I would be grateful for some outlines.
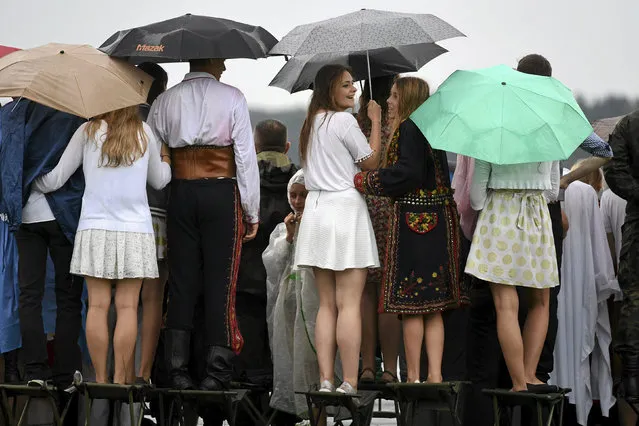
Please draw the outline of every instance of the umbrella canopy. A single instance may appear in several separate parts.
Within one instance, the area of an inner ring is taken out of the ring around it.
[[[362,10],[330,19],[296,27],[289,33],[270,51],[270,55],[289,55],[293,56],[326,53],[353,52],[424,43],[432,43],[453,37],[464,36],[461,32],[436,16],[428,14],[416,14],[400,13],[368,9]]]
[[[0,59],[0,96],[15,97],[23,97],[52,108],[86,118],[90,118],[114,110],[145,103],[152,80],[146,73],[123,61],[112,58],[88,45],[48,44],[43,46],[17,52]]]
[[[100,46],[100,50],[111,56],[125,58],[130,62],[136,64],[148,61],[157,63],[189,61],[195,59],[205,59],[218,58],[222,59],[239,58],[248,58],[253,59],[265,57],[271,48],[277,43],[277,39],[263,28],[220,18],[187,14],[182,16],[140,27],[121,31],[114,34]]]
[[[20,50],[20,49],[12,47],[0,45],[0,58],[16,51]]]
[[[279,87],[292,93],[312,88],[314,78],[321,67],[328,64],[338,64],[350,66],[353,70],[353,80],[362,80],[368,78],[368,68],[366,51],[337,54],[322,54],[291,57],[271,82],[271,86]],[[433,43],[372,50],[369,53],[371,74],[372,78],[383,76],[416,71],[433,59],[448,51],[444,48]]]
[[[498,164],[514,164],[567,159],[593,130],[590,124],[568,88],[554,78],[525,74],[503,65],[476,71],[457,71],[450,76],[431,97],[410,116],[434,148],[445,150]]]
[[[617,124],[624,116],[618,116],[616,117],[605,118],[593,121],[592,124],[595,133],[600,137],[607,142],[611,134],[614,130]]]

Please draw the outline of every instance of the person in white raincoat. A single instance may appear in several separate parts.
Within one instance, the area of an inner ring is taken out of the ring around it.
[[[314,346],[315,319],[319,305],[312,269],[308,268],[299,269],[295,268],[294,254],[297,226],[301,217],[307,192],[304,183],[303,170],[299,170],[290,180],[288,186],[288,198],[294,213],[289,214],[282,223],[277,226],[270,236],[270,242],[262,257],[267,274],[267,321],[273,361],[273,391],[270,402],[271,407],[304,418],[308,417],[306,401],[302,395],[296,395],[295,391],[308,391],[312,384],[316,383],[319,372]]]
[[[576,405],[578,424],[585,425],[594,400],[599,400],[602,414],[607,417],[610,409],[616,402],[612,394],[612,379],[609,349],[612,340],[607,301],[609,297],[620,291],[615,279],[612,261],[608,248],[606,234],[596,192],[591,186],[581,182],[571,183],[565,193],[565,211],[571,226],[563,246],[562,277],[561,290],[558,297],[558,331],[555,349],[555,367],[551,377],[552,384],[573,389],[569,396],[569,402]]]

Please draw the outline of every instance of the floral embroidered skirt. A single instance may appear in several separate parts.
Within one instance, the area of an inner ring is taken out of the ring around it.
[[[493,190],[489,192],[485,207],[479,216],[465,270],[466,273],[488,282],[532,288],[549,288],[559,285],[557,260],[550,216],[546,200],[540,191]]]
[[[385,256],[382,291],[379,302],[379,312],[418,315],[448,310],[469,303],[468,291],[461,267],[461,231],[455,204],[451,195],[436,203],[419,205],[396,202],[390,217],[388,238]]]

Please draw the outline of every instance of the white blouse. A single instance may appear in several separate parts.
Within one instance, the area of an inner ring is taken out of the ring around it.
[[[360,129],[355,118],[349,112],[329,112],[316,114],[311,132],[306,160],[304,166],[306,188],[310,191],[343,191],[354,187],[354,177],[360,170],[357,164],[372,156],[373,152],[365,136]]]
[[[44,193],[52,192],[60,188],[82,164],[85,180],[85,189],[83,197],[81,214],[77,231],[92,229],[145,233],[153,233],[151,218],[146,189],[147,180],[154,189],[163,189],[171,180],[171,169],[169,165],[161,161],[160,146],[155,138],[151,129],[146,123],[142,125],[148,141],[146,152],[130,166],[106,167],[101,165],[102,142],[106,136],[107,128],[106,122],[102,121],[101,126],[93,138],[89,139],[86,130],[87,123],[80,126],[73,136],[56,167],[50,172],[35,180],[35,188]]]

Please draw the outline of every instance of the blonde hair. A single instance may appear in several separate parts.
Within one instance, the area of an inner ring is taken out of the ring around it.
[[[102,144],[100,166],[105,167],[111,167],[130,166],[145,154],[148,144],[148,138],[144,130],[142,121],[139,115],[138,106],[132,106],[103,114],[93,118],[88,124],[86,128],[86,132],[89,139],[95,140],[96,133],[101,126],[101,122],[105,121],[107,125],[107,131]]]

